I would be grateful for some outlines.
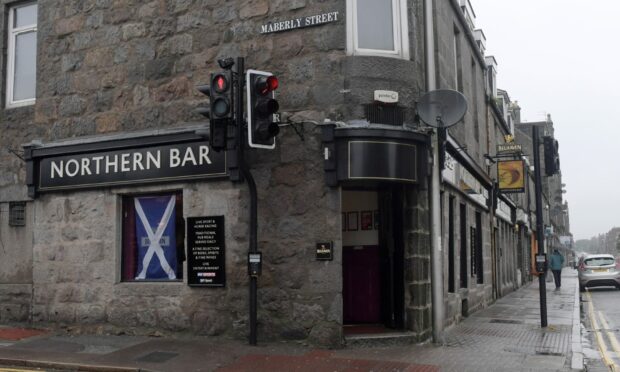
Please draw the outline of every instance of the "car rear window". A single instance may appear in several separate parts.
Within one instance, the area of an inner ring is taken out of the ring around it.
[[[615,264],[615,259],[611,257],[599,257],[595,258],[589,258],[585,260],[585,264],[588,266],[594,266],[611,265]]]

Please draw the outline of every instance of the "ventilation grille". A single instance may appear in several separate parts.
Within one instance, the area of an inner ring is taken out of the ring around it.
[[[402,126],[405,120],[405,113],[402,107],[397,106],[393,105],[386,105],[374,103],[364,105],[365,114],[366,118],[370,123],[375,124],[381,124],[398,126]]]
[[[25,226],[26,216],[26,202],[9,202],[9,226]]]

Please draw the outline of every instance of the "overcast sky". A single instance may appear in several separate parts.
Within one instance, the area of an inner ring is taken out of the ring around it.
[[[554,123],[555,135],[559,142],[562,176],[568,192],[564,195],[569,204],[571,229],[575,239],[589,238],[620,225],[620,78],[620,0],[518,0],[470,0],[476,14],[476,28],[482,28],[487,38],[487,55],[494,55],[498,64],[498,87],[507,91],[513,101],[517,100],[522,110],[522,121],[541,121],[549,113]]]

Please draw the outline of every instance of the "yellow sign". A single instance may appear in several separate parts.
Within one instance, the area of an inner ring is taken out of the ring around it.
[[[509,193],[517,193],[525,191],[525,164],[523,160],[512,160],[508,161],[498,161],[499,188],[500,192]]]
[[[514,136],[510,134],[506,135],[504,137],[506,143],[513,143],[514,141]]]

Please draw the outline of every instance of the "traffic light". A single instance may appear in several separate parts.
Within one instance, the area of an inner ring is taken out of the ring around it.
[[[545,173],[547,176],[551,176],[559,172],[560,168],[559,149],[559,142],[552,137],[546,136],[543,139],[544,153],[545,169]]]
[[[229,70],[224,70],[219,72],[211,74],[210,85],[201,85],[196,88],[201,92],[210,97],[210,103],[209,108],[199,108],[198,112],[209,119],[210,123],[210,131],[209,142],[212,149],[216,151],[226,150],[228,125],[234,120],[233,97],[233,87],[232,72]]]
[[[247,94],[248,140],[249,146],[254,148],[275,149],[275,137],[279,132],[278,122],[274,122],[274,115],[279,109],[279,105],[274,92],[278,87],[278,78],[271,73],[253,70],[247,70],[246,75],[246,88]]]

